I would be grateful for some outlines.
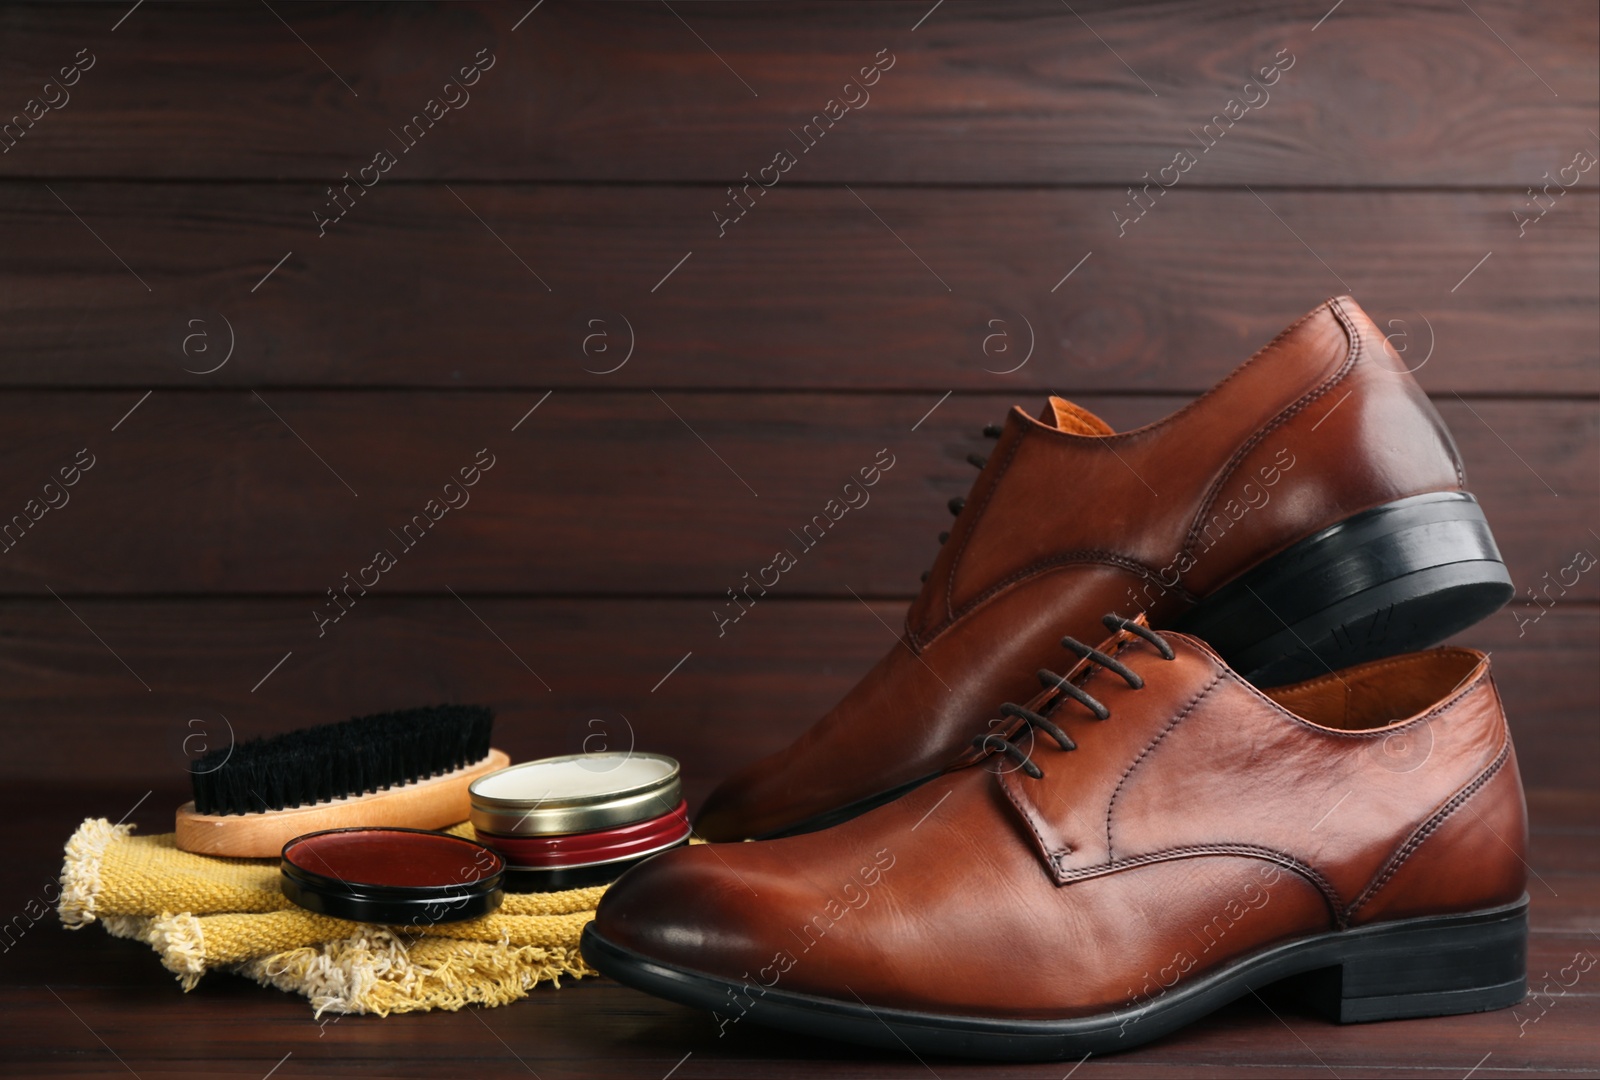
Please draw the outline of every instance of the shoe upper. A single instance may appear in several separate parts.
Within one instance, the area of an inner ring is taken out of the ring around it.
[[[1462,489],[1465,480],[1448,430],[1379,330],[1350,298],[1329,300],[1296,322],[1211,391],[1165,420],[1120,434],[1072,403],[1053,398],[1042,420],[1013,409],[906,619],[903,637],[828,714],[790,746],[739,771],[714,792],[697,815],[696,828],[709,840],[730,840],[816,826],[818,818],[917,782],[938,771],[971,738],[973,719],[991,716],[1002,701],[1031,697],[1034,671],[1058,662],[1060,636],[1098,637],[1101,613],[1144,611],[1155,626],[1168,625],[1206,595],[1295,542],[1350,515],[1409,495]],[[864,753],[864,744],[895,746],[892,756]]]
[[[1520,899],[1525,886],[1526,813],[1511,740],[1485,655],[1448,647],[1377,661],[1265,693],[1243,680],[1196,638],[1163,633],[1174,657],[1134,633],[1122,632],[1101,646],[1133,679],[1085,659],[1067,677],[1108,714],[1104,720],[1064,690],[1046,691],[1027,704],[1047,725],[1013,718],[949,771],[899,800],[820,832],[755,843],[690,847],[665,854],[628,873],[602,898],[594,928],[604,939],[654,960],[738,982],[753,996],[768,988],[944,1015],[1061,1018],[1126,1008],[1265,946],[1352,926],[1416,916],[1485,910]],[[860,752],[889,758],[900,751],[891,740],[873,739]]]

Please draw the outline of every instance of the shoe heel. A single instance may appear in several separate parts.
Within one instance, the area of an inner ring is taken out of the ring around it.
[[[1202,638],[1247,679],[1266,687],[1312,678],[1343,667],[1431,646],[1491,615],[1514,595],[1511,580],[1476,499],[1465,492],[1438,492],[1409,497],[1364,511],[1296,543],[1218,590],[1177,621],[1173,628]]]
[[[1352,931],[1346,959],[1338,965],[1305,973],[1285,982],[1285,987],[1301,1001],[1339,1024],[1451,1015],[1507,1008],[1520,1003],[1526,995],[1527,898],[1518,904],[1491,912],[1421,919]]]

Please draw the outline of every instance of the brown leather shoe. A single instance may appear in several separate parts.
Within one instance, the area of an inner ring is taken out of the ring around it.
[[[754,1022],[915,1052],[1015,1059],[1074,1058],[1143,1044],[1266,984],[1288,979],[1340,1022],[1431,1016],[1509,1007],[1526,991],[1525,805],[1512,745],[1485,655],[1449,647],[1376,662],[1262,693],[1195,638],[1134,626],[1092,651],[1056,690],[1040,695],[962,763],[914,793],[826,831],[763,842],[678,849],[629,872],[607,893],[583,939],[583,955],[604,974],[651,993]],[[874,740],[861,753],[895,755],[894,743]]]
[[[1351,299],[1338,297],[1304,316],[1209,393],[1163,421],[1120,434],[1072,403],[1053,398],[1043,421],[1013,409],[967,499],[951,501],[958,518],[907,618],[903,639],[824,717],[791,746],[735,773],[709,797],[695,823],[708,840],[768,837],[824,827],[902,794],[936,774],[1002,702],[1032,696],[1034,671],[1057,663],[1061,634],[1097,638],[1101,613],[1145,611],[1152,623],[1203,637],[1243,675],[1265,686],[1436,643],[1496,611],[1512,594],[1512,585],[1442,420],[1381,333]]]

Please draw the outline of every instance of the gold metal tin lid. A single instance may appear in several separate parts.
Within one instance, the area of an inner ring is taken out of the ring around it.
[[[679,765],[674,758],[632,751],[567,755],[521,763],[480,777],[470,785],[470,820],[477,831],[508,836],[540,836],[573,834],[628,824],[670,813],[682,800]]]

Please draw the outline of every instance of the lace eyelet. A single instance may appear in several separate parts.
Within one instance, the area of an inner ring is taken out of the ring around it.
[[[1145,688],[1145,679],[1121,661],[1101,650],[1084,644],[1069,636],[1062,639],[1061,645],[1089,663],[1105,668],[1122,677],[1129,687],[1136,690]],[[1039,730],[1050,736],[1063,751],[1077,750],[1077,745],[1063,729],[1048,717],[1017,704],[1008,702],[1000,707],[1001,716],[1019,719],[1022,727]],[[1081,687],[1062,676],[1041,668],[1036,674],[1042,685],[1082,704],[1101,722],[1110,718],[1110,710]],[[1016,761],[1031,778],[1040,779],[1044,773],[1031,762],[1031,754],[1022,750],[1011,738],[990,731],[974,739],[972,746],[989,753],[1000,753]],[[1128,631],[1152,644],[1166,660],[1176,659],[1175,652],[1164,638],[1155,631],[1114,614],[1105,615],[1103,623],[1114,631]]]
[[[962,495],[950,499],[947,505],[953,516],[959,516],[966,504],[966,499]],[[987,457],[974,452],[967,455],[966,460],[982,471],[987,465]],[[983,436],[990,438],[999,438],[1003,432],[1002,425],[991,424],[983,427]],[[947,542],[950,534],[943,531],[940,535],[941,545]],[[924,574],[921,579],[925,584],[929,578],[929,574]]]

